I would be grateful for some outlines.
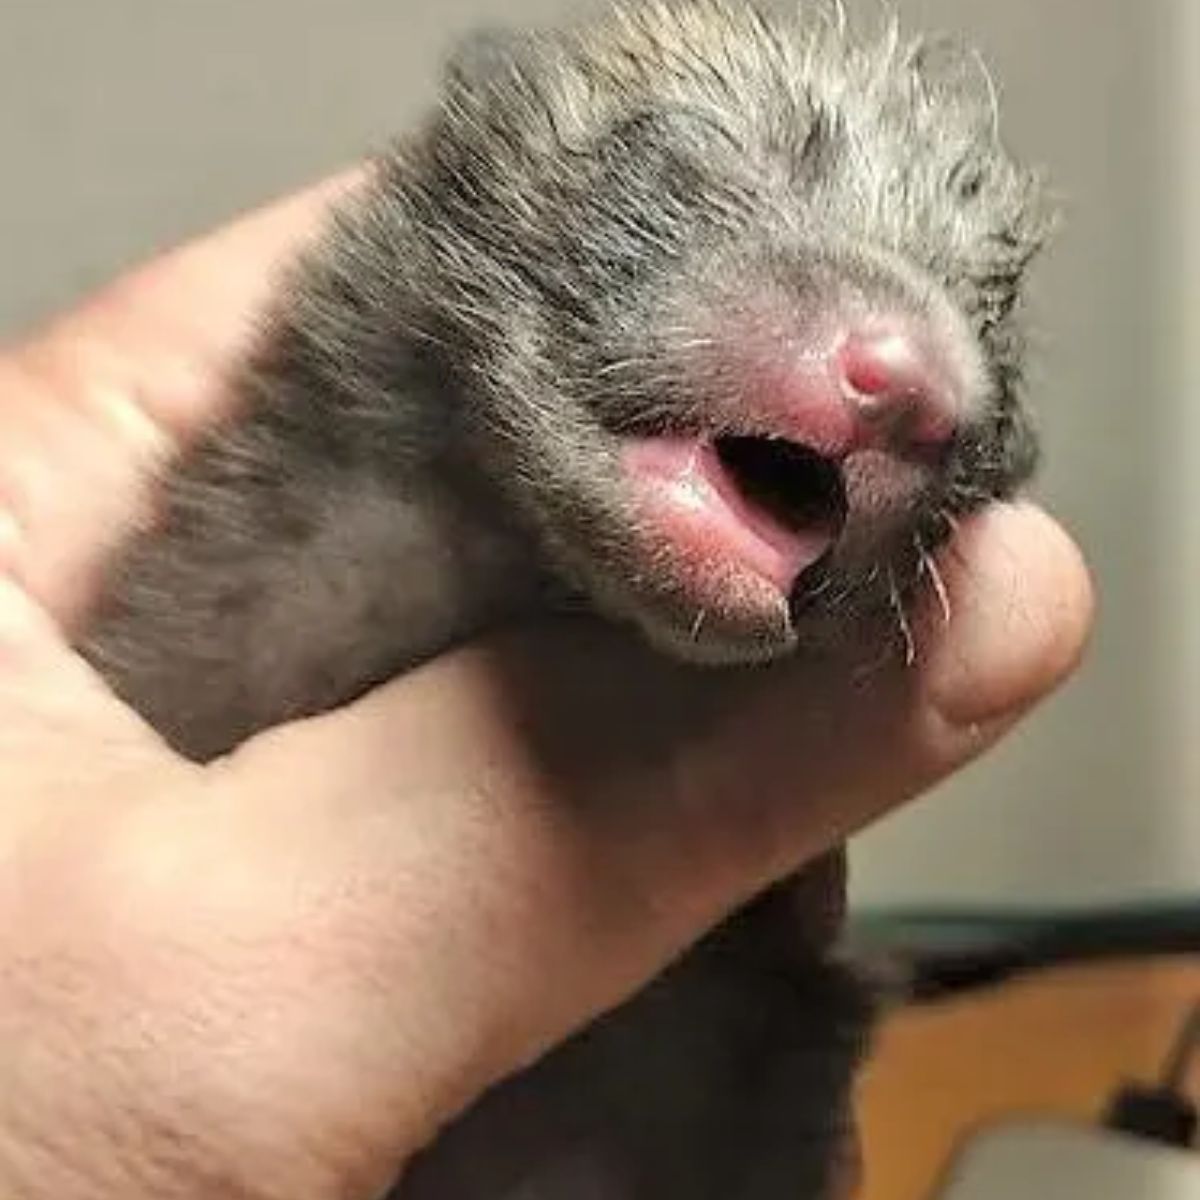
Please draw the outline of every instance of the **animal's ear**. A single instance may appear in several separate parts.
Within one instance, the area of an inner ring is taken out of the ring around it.
[[[522,73],[522,67],[532,59],[534,51],[534,39],[530,34],[503,28],[483,28],[470,33],[459,41],[449,57],[445,69],[446,84],[453,90],[471,93],[489,92],[508,77]]]

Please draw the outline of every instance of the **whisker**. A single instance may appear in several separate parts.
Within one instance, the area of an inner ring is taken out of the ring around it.
[[[845,0],[833,0],[837,31],[839,38],[844,40],[847,34],[849,23]]]
[[[939,510],[939,515],[946,523],[953,535],[943,552],[952,556],[955,561],[961,565],[966,563],[966,559],[962,551],[958,541],[962,529],[961,522],[954,514],[946,509]]]
[[[948,627],[952,621],[952,607],[948,590],[935,558],[929,552],[918,534],[914,539],[916,551],[919,559],[921,571],[928,577],[940,607],[944,625]]]
[[[959,536],[961,532],[961,522],[949,509],[940,509],[938,514],[945,522],[954,536]]]
[[[894,571],[889,567],[888,572],[890,601],[897,620],[898,628],[905,646],[905,665],[910,668],[915,665],[917,656],[915,638],[901,598]]]
[[[831,575],[825,575],[816,586],[803,592],[803,599],[807,602],[814,602],[828,597],[835,587],[836,579]]]
[[[991,130],[992,141],[996,144],[1000,144],[1000,105],[998,88],[994,75],[980,51],[972,46],[970,53],[983,80],[990,106]]]

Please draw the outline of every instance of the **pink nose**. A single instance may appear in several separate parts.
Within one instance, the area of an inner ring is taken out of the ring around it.
[[[843,396],[859,423],[859,438],[870,444],[882,443],[892,449],[931,449],[943,446],[954,436],[959,417],[956,391],[933,354],[908,332],[893,329],[851,334],[840,347],[837,363]]]

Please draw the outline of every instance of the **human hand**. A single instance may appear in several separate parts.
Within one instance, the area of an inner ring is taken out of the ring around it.
[[[150,509],[153,470],[221,411],[220,368],[238,351],[276,263],[310,233],[339,181],[256,215],[123,281],[0,360],[0,836],[0,1192],[14,1200],[374,1196],[443,1125],[482,1092],[630,994],[729,909],[983,752],[1071,671],[1092,618],[1088,578],[1069,540],[1032,507],[1001,507],[967,524],[943,565],[955,617],[918,613],[919,662],[859,688],[825,668],[799,663],[749,675],[699,675],[660,660],[621,634],[572,622],[501,635],[437,661],[340,712],[273,731],[208,769],[179,760],[70,652],[65,635],[84,615],[105,550]]]

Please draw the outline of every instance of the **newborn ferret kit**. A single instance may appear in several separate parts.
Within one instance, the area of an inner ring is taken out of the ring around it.
[[[452,58],[434,111],[369,164],[365,179],[337,204],[322,235],[285,270],[251,351],[229,374],[233,413],[167,473],[156,523],[118,557],[82,647],[118,690],[188,756],[211,759],[265,726],[335,706],[486,628],[556,607],[583,605],[700,670],[765,663],[789,655],[843,655],[848,667],[913,652],[908,609],[921,588],[941,591],[934,553],[961,517],[1011,493],[1028,478],[1036,453],[1022,399],[1024,275],[1051,222],[1040,180],[1003,149],[992,81],[977,55],[878,21],[856,32],[832,5],[762,6],[730,0],[646,0],[539,31],[472,37]],[[787,934],[786,887],[702,943],[639,997],[481,1102],[408,1169],[397,1196],[500,1200],[827,1197],[843,1174],[850,1086],[870,1008],[852,974]]]

